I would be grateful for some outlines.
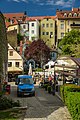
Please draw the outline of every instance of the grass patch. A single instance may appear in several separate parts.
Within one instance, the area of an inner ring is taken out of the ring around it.
[[[16,108],[18,109],[13,108],[15,109],[11,109],[0,111],[0,120],[17,120],[24,117],[24,115],[26,111],[27,110],[23,110]]]

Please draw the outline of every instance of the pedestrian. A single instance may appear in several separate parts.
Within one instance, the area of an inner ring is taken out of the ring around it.
[[[49,77],[49,81],[52,81],[52,78],[50,74]]]
[[[55,83],[53,81],[52,86],[52,94],[55,95]]]

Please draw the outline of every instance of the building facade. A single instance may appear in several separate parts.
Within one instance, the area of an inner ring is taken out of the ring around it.
[[[56,18],[57,23],[56,21],[57,25],[57,41],[59,42],[65,35],[67,33],[73,29],[80,29],[80,9],[78,8],[72,8],[72,10],[71,11],[59,10],[56,11],[57,19]]]
[[[29,40],[31,41],[40,39],[39,38],[39,22],[36,18],[36,20],[30,20],[29,23]]]
[[[10,79],[14,78],[17,74],[22,74],[23,70],[23,60],[21,56],[17,53],[15,49],[12,49],[14,48],[10,46],[12,45],[8,44],[8,75],[9,79],[12,78]]]
[[[52,16],[47,16],[43,18],[40,22],[40,38],[44,40],[45,43],[46,41],[46,43],[50,48],[54,46],[55,46],[55,19],[54,21],[55,17],[54,16],[50,17]]]

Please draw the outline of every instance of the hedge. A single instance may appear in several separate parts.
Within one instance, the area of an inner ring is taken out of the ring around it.
[[[61,96],[63,101],[64,101],[65,105],[67,105],[67,107],[73,119],[74,120],[80,120],[80,86],[79,86],[72,84],[68,84],[70,85],[65,85],[60,87]]]

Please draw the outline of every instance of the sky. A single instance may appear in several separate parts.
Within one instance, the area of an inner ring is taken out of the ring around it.
[[[56,15],[56,11],[57,9],[64,10],[70,10],[73,8],[71,7],[78,8],[80,7],[80,0],[0,0],[0,11],[3,13],[13,13],[24,12],[26,11],[28,16],[54,16]]]

